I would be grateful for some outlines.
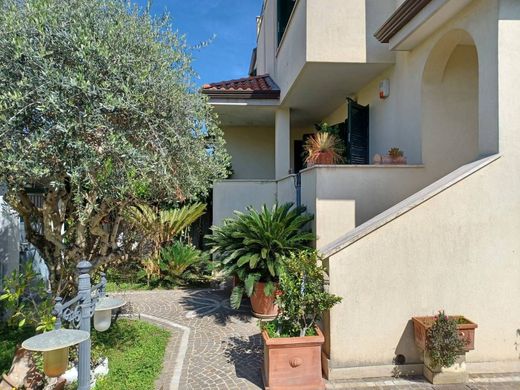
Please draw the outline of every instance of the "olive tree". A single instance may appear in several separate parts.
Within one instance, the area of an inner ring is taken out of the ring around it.
[[[155,18],[146,10],[121,0],[0,0],[0,182],[7,186],[6,200],[24,218],[27,238],[40,252],[49,265],[54,293],[62,291],[78,260],[86,257],[97,265],[125,255],[124,238],[121,233],[124,211],[133,204],[175,204],[205,196],[212,182],[227,175],[228,157],[225,151],[223,137],[207,101],[194,85],[190,51],[183,36],[174,30],[168,17]],[[30,194],[36,190],[43,192],[43,205],[33,204]]]

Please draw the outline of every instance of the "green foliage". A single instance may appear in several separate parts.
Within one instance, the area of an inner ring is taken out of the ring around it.
[[[41,331],[53,330],[55,319],[51,312],[53,307],[52,300],[47,290],[43,281],[33,269],[29,261],[20,272],[15,271],[9,276],[4,279],[3,286],[4,291],[0,297],[0,314],[4,309],[8,314],[7,325],[21,328],[25,326]]]
[[[206,97],[198,91],[191,66],[191,51],[184,39],[171,25],[168,16],[155,18],[146,10],[120,0],[2,0],[0,4],[0,128],[0,182],[7,184],[8,191],[6,199],[26,220],[27,237],[49,264],[54,292],[59,292],[64,279],[73,276],[74,266],[80,258],[92,257],[94,265],[127,255],[126,248],[119,242],[124,225],[121,221],[123,210],[134,204],[173,204],[206,196],[214,180],[226,177],[229,158],[224,148],[223,135]],[[43,207],[37,209],[28,196],[30,186],[43,189]],[[41,225],[44,234],[32,228]]]
[[[324,281],[325,269],[318,264],[319,258],[315,250],[307,250],[293,253],[285,260],[283,269],[280,278],[279,287],[281,292],[277,297],[276,301],[280,309],[280,313],[266,329],[270,332],[270,337],[296,337],[314,334],[316,322],[320,320],[323,312],[329,310],[343,299],[324,290]]]
[[[427,331],[427,339],[426,348],[430,355],[433,364],[442,367],[448,367],[454,364],[458,355],[463,352],[466,342],[466,341],[460,337],[457,328],[457,319],[447,317],[443,311],[439,311],[434,323]]]
[[[161,280],[166,283],[171,284],[175,284],[182,280],[183,275],[192,267],[199,263],[208,261],[208,254],[199,250],[190,244],[186,244],[181,241],[176,241],[175,243],[162,249],[160,255],[159,265],[161,274]]]
[[[15,328],[6,326],[6,324],[0,324],[0,378],[3,372],[4,373],[8,371],[11,366],[14,355],[17,345],[21,345],[23,341],[35,335],[35,329],[28,326],[25,326],[21,328],[15,327]]]
[[[234,218],[225,219],[221,226],[213,226],[211,235],[206,236],[207,241],[215,260],[215,267],[228,275],[236,275],[242,283],[233,290],[231,298],[231,307],[238,308],[244,292],[249,296],[253,294],[255,283],[259,281],[267,283],[266,293],[274,293],[276,283],[279,277],[284,256],[288,255],[291,251],[307,248],[315,236],[304,228],[314,217],[308,214],[305,207],[293,207],[292,202],[281,205],[276,204],[270,209],[263,205],[260,212],[249,206],[246,213],[236,212]]]
[[[160,251],[161,247],[186,230],[190,225],[204,214],[207,205],[201,203],[194,203],[196,204],[186,205],[179,208],[167,209],[155,209],[145,204],[130,207],[126,216],[133,227],[142,233],[145,239],[151,242],[154,246],[152,250],[155,253]]]

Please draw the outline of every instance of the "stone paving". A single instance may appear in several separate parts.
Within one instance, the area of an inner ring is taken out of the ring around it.
[[[250,307],[246,304],[238,311],[229,308],[228,291],[205,289],[176,289],[178,290],[121,293],[129,303],[126,307],[127,314],[162,325],[170,330],[172,335],[168,345],[162,374],[155,385],[158,390],[218,390],[222,389],[237,390],[263,389],[260,371],[262,360],[262,342],[257,325],[257,320],[250,316]],[[327,385],[327,389],[372,390],[507,390],[520,390],[520,374],[502,374],[472,376],[469,383],[462,385],[431,385],[422,378],[375,378],[364,380],[350,380]]]

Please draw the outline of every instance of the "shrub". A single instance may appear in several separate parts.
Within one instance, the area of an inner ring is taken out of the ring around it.
[[[172,284],[176,283],[183,278],[183,275],[192,267],[208,260],[208,254],[199,250],[190,244],[185,244],[180,241],[178,241],[173,244],[162,249],[160,255],[159,265],[161,277],[161,281]]]
[[[341,301],[341,297],[326,292],[324,288],[325,269],[317,263],[321,260],[316,251],[312,250],[294,252],[286,259],[281,273],[279,287],[281,291],[276,300],[280,310],[277,318],[262,327],[268,330],[270,337],[294,337],[310,335],[314,335],[316,323],[321,319],[323,312],[328,310]]]
[[[457,322],[456,320],[445,315],[444,311],[439,311],[434,323],[427,331],[427,341],[426,346],[433,364],[442,367],[448,367],[454,364],[456,361],[457,356],[463,352],[465,345],[465,341],[459,337],[459,333],[457,329]]]
[[[156,17],[146,8],[122,0],[1,0],[0,5],[0,135],[0,182],[7,187],[5,201],[23,217],[28,241],[36,247],[49,267],[53,293],[60,296],[74,288],[75,265],[80,259],[91,258],[94,268],[127,256],[133,243],[128,243],[122,217],[129,206],[142,203],[175,205],[186,200],[201,199],[208,194],[214,180],[226,177],[229,157],[225,151],[223,133],[218,127],[217,117],[194,81],[190,49],[181,33],[176,32],[168,15]],[[34,188],[41,190],[42,206],[37,207],[29,197]]]
[[[0,297],[0,301],[3,305],[0,308],[0,314],[5,310],[9,316],[7,322],[8,326],[16,326],[20,328],[26,326],[34,328],[38,331],[52,330],[55,320],[52,314],[53,303],[50,295],[47,290],[43,280],[32,268],[32,264],[28,261],[20,272],[14,271],[10,276],[5,278],[3,285],[4,291]]]
[[[288,255],[292,251],[307,248],[315,236],[304,228],[314,217],[306,213],[306,208],[302,206],[294,208],[292,202],[281,205],[276,204],[270,209],[263,205],[260,212],[249,206],[246,213],[236,212],[235,218],[224,219],[222,226],[212,226],[212,234],[206,237],[215,261],[215,267],[228,275],[236,275],[242,283],[234,288],[231,297],[231,304],[233,308],[239,308],[244,292],[250,297],[253,293],[255,284],[260,281],[266,283],[265,293],[269,295],[274,293],[279,276],[283,257]]]

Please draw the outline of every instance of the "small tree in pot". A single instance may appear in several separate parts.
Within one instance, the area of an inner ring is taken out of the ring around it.
[[[297,386],[303,389],[320,389],[324,388],[321,365],[321,347],[325,338],[316,323],[321,320],[322,313],[330,309],[336,304],[340,302],[342,298],[326,292],[324,286],[325,269],[318,265],[319,258],[316,251],[307,250],[294,253],[284,261],[284,265],[280,275],[280,291],[276,301],[281,311],[273,322],[262,324],[262,335],[264,343],[264,384],[271,389],[284,389],[288,386]]]

